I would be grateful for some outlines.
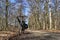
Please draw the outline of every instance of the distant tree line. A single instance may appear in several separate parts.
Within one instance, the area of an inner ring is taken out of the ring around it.
[[[25,1],[29,4],[28,5],[27,7],[26,4],[23,4],[24,0],[16,0],[16,2],[14,3],[9,2],[9,0],[8,0],[9,6],[8,4],[8,8],[6,11],[6,0],[0,0],[0,30],[2,28],[3,30],[5,26],[6,28],[6,24],[7,25],[9,29],[12,24],[13,28],[15,28],[15,27],[20,29],[20,26],[16,18],[17,15],[24,15],[23,9],[24,11],[25,8],[29,8],[26,10],[31,10],[27,12],[29,13],[28,17],[28,21],[29,29],[42,30],[54,30],[52,29],[57,30],[59,30],[60,28],[60,1],[58,0],[51,0],[53,1],[49,0],[27,0]],[[11,26],[11,28],[12,28],[12,27]]]

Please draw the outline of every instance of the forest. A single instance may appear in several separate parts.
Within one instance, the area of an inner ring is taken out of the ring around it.
[[[20,34],[21,35],[20,32],[21,34],[21,30],[24,30],[22,28],[26,26],[27,27],[29,27],[25,30],[29,32],[27,33],[26,34],[26,35],[22,33],[23,35],[21,37],[24,36],[22,37],[26,36],[27,38],[24,38],[27,40],[32,40],[32,39],[33,38],[29,38],[28,39],[27,35],[31,35],[35,34],[35,35],[39,34],[40,35],[41,31],[43,32],[45,32],[41,34],[43,35],[47,30],[47,34],[51,34],[47,36],[51,37],[49,36],[52,35],[55,37],[55,36],[57,36],[52,34],[59,33],[60,33],[59,29],[60,31],[60,0],[0,0],[0,37],[2,34],[3,36],[5,32],[6,33],[10,35],[11,32],[11,36],[12,34],[15,35]],[[16,39],[12,37],[12,39],[11,38],[9,35],[8,39],[9,38],[8,40],[17,40],[19,39],[18,38]],[[52,40],[50,39],[44,38],[46,39],[42,38],[41,40]],[[24,23],[21,21],[24,21],[25,25],[21,26],[22,25],[21,22]],[[7,39],[0,38],[0,40],[5,40]],[[36,39],[33,39],[33,40],[37,40],[39,37],[40,39],[40,36]],[[23,38],[21,39],[18,40],[23,40],[25,39]],[[37,31],[39,33],[34,33]],[[58,40],[56,39],[51,39],[54,40]],[[17,17],[18,15],[19,19]],[[30,34],[31,31],[32,34]],[[17,36],[19,37],[21,36],[19,36]],[[57,39],[59,40],[59,38]]]

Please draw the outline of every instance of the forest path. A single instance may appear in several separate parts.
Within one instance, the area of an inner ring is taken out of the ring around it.
[[[19,35],[9,39],[10,40],[60,40],[60,33],[58,32],[52,32],[40,31],[33,31],[29,30],[23,34]]]

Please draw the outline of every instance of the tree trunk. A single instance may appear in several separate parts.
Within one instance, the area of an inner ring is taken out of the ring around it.
[[[6,18],[6,27],[8,27],[8,0],[6,0],[6,16],[5,14]],[[6,31],[6,28],[5,29]]]
[[[52,29],[52,21],[51,14],[51,10],[50,8],[49,17],[50,25],[50,29]]]

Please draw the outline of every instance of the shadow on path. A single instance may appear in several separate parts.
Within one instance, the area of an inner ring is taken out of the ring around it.
[[[56,40],[60,40],[60,36],[59,35],[59,39],[58,38],[55,34],[54,36],[54,33],[47,33],[40,35],[39,36],[37,32],[36,34],[32,33],[28,32],[29,33],[20,34],[22,35],[17,35],[9,39],[10,40]],[[36,35],[38,36],[35,36]]]

